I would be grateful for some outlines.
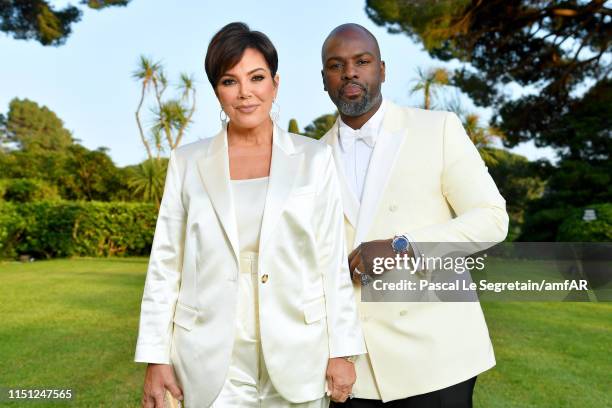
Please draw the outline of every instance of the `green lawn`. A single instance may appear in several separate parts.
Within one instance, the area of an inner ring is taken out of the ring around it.
[[[142,293],[146,260],[139,258],[124,259],[84,259],[47,261],[28,264],[0,263],[0,278],[2,283],[0,341],[0,387],[38,388],[42,387],[71,388],[77,393],[75,401],[67,403],[4,403],[8,406],[138,407],[145,366],[132,362],[137,330],[140,298]],[[612,304],[562,303],[490,303],[483,305],[495,347],[498,364],[495,369],[479,377],[476,394],[476,407],[612,407],[610,389],[612,322]]]

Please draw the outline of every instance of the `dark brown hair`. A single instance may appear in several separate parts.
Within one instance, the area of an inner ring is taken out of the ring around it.
[[[240,60],[244,52],[248,48],[252,48],[260,52],[266,61],[273,79],[275,77],[278,67],[278,58],[276,49],[268,37],[260,31],[251,31],[247,24],[240,22],[233,22],[225,26],[214,35],[209,44],[205,59],[205,70],[210,83],[215,90],[222,75],[228,70],[235,66]]]

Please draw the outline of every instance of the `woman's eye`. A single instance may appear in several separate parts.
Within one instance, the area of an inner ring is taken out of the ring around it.
[[[252,78],[253,81],[260,81],[264,80],[265,77],[262,75],[257,75]]]
[[[225,79],[221,81],[221,84],[225,86],[227,86],[231,85],[235,83],[235,80],[231,79]]]

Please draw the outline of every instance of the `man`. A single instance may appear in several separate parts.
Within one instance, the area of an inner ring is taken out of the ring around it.
[[[322,74],[324,87],[340,113],[338,120],[322,140],[332,146],[342,190],[350,267],[354,279],[371,264],[373,257],[392,257],[403,250],[418,254],[419,242],[474,242],[493,243],[503,241],[507,233],[508,220],[505,204],[476,149],[469,139],[455,114],[399,107],[381,97],[381,84],[385,79],[385,68],[376,39],[367,29],[355,24],[337,26],[329,35],[322,46]],[[361,302],[361,284],[369,284],[366,280],[355,284],[357,302],[369,355],[359,356],[355,361],[357,380],[353,388],[354,399],[335,406],[364,407],[471,407],[476,375],[495,366],[495,359],[485,320],[478,302]]]

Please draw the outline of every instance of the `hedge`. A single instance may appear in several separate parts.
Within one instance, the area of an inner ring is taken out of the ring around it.
[[[78,256],[133,256],[149,254],[153,238],[157,214],[156,205],[145,203],[103,202],[44,201],[19,204],[0,202],[0,257],[13,258],[18,255],[25,254],[38,258],[44,258]]]
[[[557,241],[568,242],[612,242],[612,203],[604,203],[602,204],[596,204],[579,209],[573,211],[559,227],[557,237]],[[595,210],[597,219],[590,221],[585,221],[582,219],[584,212],[587,208]]]

